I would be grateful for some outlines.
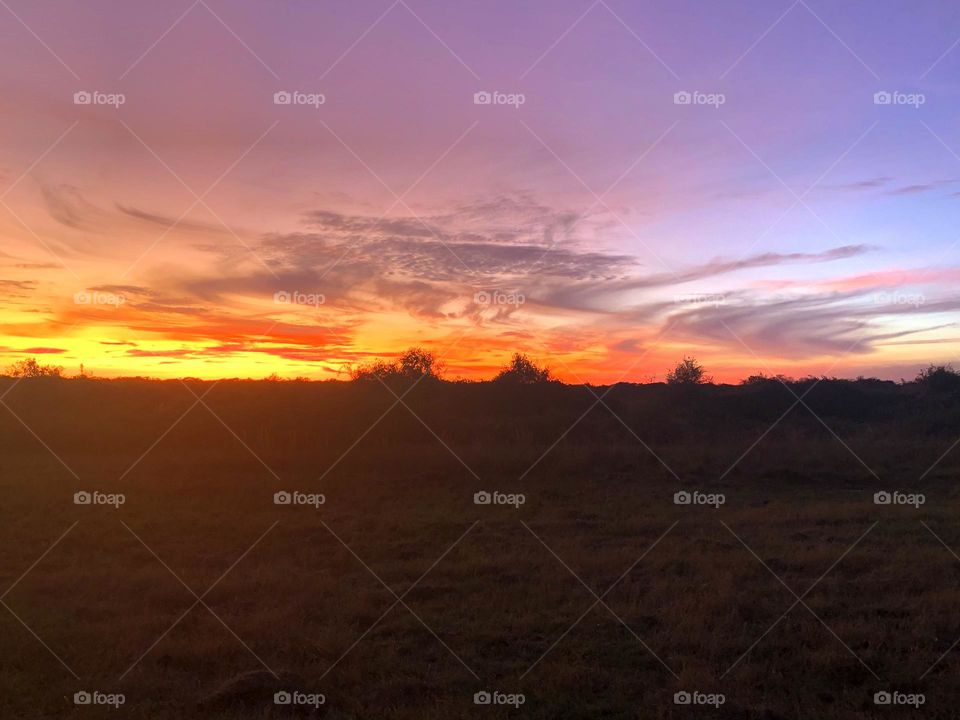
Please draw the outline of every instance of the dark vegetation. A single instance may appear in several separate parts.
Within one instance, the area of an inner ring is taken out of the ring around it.
[[[753,376],[739,386],[709,384],[684,362],[680,384],[565,386],[530,358],[516,356],[492,383],[445,382],[435,357],[420,351],[355,371],[358,382],[169,381],[63,378],[36,371],[0,379],[0,593],[11,587],[0,607],[0,717],[270,718],[282,715],[246,681],[267,667],[327,697],[323,714],[342,719],[570,718],[574,720],[706,717],[771,720],[900,716],[871,702],[876,691],[924,692],[927,704],[910,715],[953,719],[960,680],[959,562],[944,545],[959,553],[960,388],[950,367],[931,367],[910,382]],[[93,688],[127,695],[120,711],[73,707],[73,692]],[[521,709],[473,705],[473,693],[486,689],[526,695]],[[679,690],[724,693],[720,710],[673,705]],[[674,492],[694,489],[726,496],[721,508],[674,505]],[[73,505],[79,489],[125,494],[121,508]],[[924,493],[920,508],[874,505],[877,490]],[[282,490],[324,494],[320,507],[274,505],[273,494]],[[521,507],[473,504],[478,490],[524,494]],[[245,704],[234,706],[227,688],[244,686]]]

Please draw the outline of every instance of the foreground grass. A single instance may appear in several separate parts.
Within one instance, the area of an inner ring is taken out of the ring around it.
[[[779,396],[718,423],[724,408],[693,399],[611,395],[610,402],[629,430],[588,393],[570,387],[538,408],[535,398],[480,396],[466,403],[459,388],[416,390],[392,410],[345,455],[353,443],[396,400],[384,388],[312,388],[297,395],[289,384],[191,386],[209,410],[180,384],[19,384],[5,400],[29,430],[8,412],[0,425],[0,592],[9,610],[0,609],[0,712],[5,717],[271,717],[270,705],[206,714],[195,702],[224,680],[256,668],[298,673],[309,691],[326,695],[326,713],[340,718],[447,718],[523,716],[537,718],[676,718],[697,715],[737,718],[953,717],[957,689],[960,581],[958,498],[953,455],[919,480],[951,444],[952,403],[940,401],[863,423],[821,397],[822,416],[843,443],[801,408],[752,446],[793,401]],[[120,711],[73,706],[73,693],[82,688],[125,693]],[[893,689],[927,695],[922,710],[875,707],[873,693]],[[927,503],[919,508],[874,505],[873,492],[883,489],[924,492]],[[682,489],[721,492],[727,501],[719,508],[674,505],[673,494]],[[673,694],[681,690],[724,693],[720,709],[675,706]],[[120,508],[73,505],[73,492],[92,489],[126,495]],[[473,705],[473,694],[484,689],[525,695],[521,709]],[[473,494],[481,489],[525,494],[521,508],[474,505]],[[274,505],[276,490],[324,493],[320,508]]]

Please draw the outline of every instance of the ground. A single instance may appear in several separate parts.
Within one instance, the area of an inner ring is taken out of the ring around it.
[[[764,718],[955,717],[960,629],[960,534],[957,485],[960,403],[955,396],[928,395],[914,385],[824,382],[787,388],[533,387],[423,383],[418,387],[296,382],[233,383],[7,379],[0,381],[0,490],[0,644],[0,713],[5,717],[264,718],[283,714],[268,701],[218,711],[197,708],[198,701],[229,679],[254,669],[302,677],[303,693],[324,695],[323,712],[338,718]],[[123,693],[121,709],[73,705],[74,692]],[[924,695],[922,708],[876,706],[873,695],[885,691]],[[720,708],[677,705],[680,692],[723,695]],[[920,505],[876,505],[875,492],[923,494]],[[74,493],[86,491],[123,496],[123,505],[75,504]],[[674,503],[681,491],[710,493],[718,506]],[[322,495],[311,504],[274,504],[280,491]],[[523,705],[476,705],[473,696],[486,690]],[[476,492],[511,494],[514,505],[474,503]]]

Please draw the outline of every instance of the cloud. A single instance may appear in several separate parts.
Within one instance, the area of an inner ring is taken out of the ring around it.
[[[542,313],[606,314],[635,305],[637,292],[667,289],[699,280],[730,275],[747,269],[798,264],[827,263],[859,256],[874,249],[866,245],[847,245],[818,252],[758,253],[738,259],[715,258],[701,264],[663,272],[648,272],[632,255],[592,250],[572,234],[577,215],[558,211],[523,196],[515,198],[499,197],[416,218],[382,218],[371,215],[341,213],[326,209],[310,211],[303,216],[311,231],[264,235],[254,249],[270,271],[250,267],[229,272],[220,267],[218,273],[165,279],[164,293],[194,302],[228,306],[239,298],[269,299],[278,291],[324,294],[327,302],[323,310],[358,320],[366,313],[402,310],[414,317],[432,321],[460,317],[501,324],[510,320],[520,306],[484,307],[474,303],[475,292],[493,289],[525,295],[527,309]],[[653,319],[672,307],[668,302],[632,308],[631,317]],[[221,245],[208,245],[203,248],[225,259],[234,251]]]
[[[640,352],[642,348],[640,340],[633,338],[629,338],[611,344],[609,347],[612,351],[623,353],[636,353]]]
[[[166,357],[171,358],[180,358],[196,356],[198,353],[192,349],[185,348],[170,350],[144,350],[133,348],[126,351],[127,355],[132,357],[143,358]]]
[[[44,347],[31,347],[23,350],[22,352],[30,354],[59,354],[68,352],[68,350],[62,348]]]
[[[79,188],[67,184],[53,185],[41,182],[40,187],[42,199],[48,213],[55,221],[69,228],[85,231],[94,231],[107,225],[110,215],[85,199]]]
[[[198,234],[212,234],[216,235],[229,234],[229,230],[220,224],[202,223],[188,220],[182,217],[150,212],[116,203],[115,207],[125,216],[166,230],[174,227],[178,230]]]
[[[894,178],[885,176],[838,184],[823,186],[825,190],[844,192],[860,192],[874,190],[882,190],[884,195],[893,196],[905,196],[925,193],[946,187],[957,182],[956,180],[941,180],[917,183],[913,183],[891,187],[891,184],[895,182]]]
[[[35,289],[38,284],[34,281],[24,281],[18,280],[0,279],[0,289],[11,291],[31,291]]]
[[[861,354],[875,351],[877,342],[897,337],[940,329],[949,325],[933,324],[902,331],[882,332],[875,321],[886,316],[922,316],[960,311],[960,296],[925,303],[920,307],[914,305],[882,303],[861,292],[810,295],[776,300],[772,302],[735,300],[729,304],[706,305],[675,313],[670,318],[671,333],[690,339],[742,344],[753,352],[793,358],[802,358],[820,355]]]
[[[534,286],[542,280],[561,283],[627,278],[640,267],[634,257],[624,254],[586,250],[570,238],[577,214],[553,210],[522,195],[514,198],[503,197],[457,206],[447,213],[427,214],[420,218],[347,214],[324,209],[311,211],[303,215],[308,231],[264,235],[254,249],[269,271],[257,269],[180,279],[174,290],[212,302],[226,302],[229,296],[267,297],[280,290],[324,293],[328,304],[353,312],[403,309],[416,317],[435,318],[475,314],[478,308],[469,306],[475,291],[484,288],[517,288],[522,282]],[[234,250],[218,245],[206,245],[202,248],[228,261]],[[451,308],[459,299],[460,309]]]
[[[683,288],[699,281],[730,278],[755,269],[838,263],[876,250],[867,244],[845,245],[812,252],[759,252],[741,257],[718,257],[665,270],[649,268],[629,253],[609,251],[598,220],[550,207],[522,194],[489,198],[416,217],[337,212],[323,207],[302,214],[303,231],[264,234],[250,243],[263,265],[236,262],[237,245],[199,238],[194,247],[210,254],[211,262],[169,267],[140,277],[137,283],[93,286],[92,290],[124,295],[126,302],[110,311],[111,322],[126,328],[137,341],[117,350],[132,358],[216,360],[254,352],[300,362],[327,362],[351,357],[359,330],[382,314],[403,312],[434,330],[457,318],[487,327],[483,342],[503,350],[537,340],[561,355],[588,346],[596,353],[633,354],[640,352],[653,330],[672,324],[671,333],[692,343],[721,343],[729,347],[740,346],[731,331],[754,351],[792,357],[872,351],[881,343],[905,336],[905,330],[883,326],[885,316],[897,315],[904,309],[869,301],[869,291],[903,282],[911,271],[875,273],[829,281],[781,281],[801,291],[794,297],[777,297],[748,286],[725,294],[722,302],[702,306],[676,302]],[[273,304],[277,291],[323,294],[325,302],[317,307],[303,308]],[[491,307],[478,304],[473,297],[480,290],[523,294],[526,303]],[[166,226],[175,219],[117,204],[120,214],[137,222]],[[64,321],[104,319],[104,309],[72,306],[63,309]],[[951,313],[958,305],[948,300],[924,306],[923,313]],[[76,211],[61,215],[85,228],[93,225]],[[191,230],[209,234],[211,226],[188,226]],[[926,332],[934,324],[906,332]]]
[[[838,184],[824,186],[824,189],[839,191],[860,191],[878,189],[883,188],[894,179],[890,177],[876,177],[867,179]]]
[[[345,214],[328,210],[318,210],[305,213],[306,224],[324,233],[338,235],[348,239],[375,234],[380,237],[423,239],[430,238],[444,242],[509,243],[549,246],[570,238],[574,227],[589,220],[569,211],[560,211],[537,201],[531,195],[521,193],[512,195],[501,195],[457,205],[447,212],[419,214],[415,217],[383,217],[367,215]]]
[[[774,266],[831,262],[858,256],[869,252],[874,248],[866,245],[847,245],[816,253],[760,253],[736,259],[715,258],[703,264],[682,269],[631,277],[608,282],[594,282],[559,286],[552,292],[547,301],[551,304],[572,309],[577,308],[581,309],[611,307],[611,301],[616,296],[622,296],[633,291],[675,287],[699,280],[724,276],[748,269]]]
[[[926,183],[912,184],[902,186],[888,190],[886,194],[894,196],[902,196],[920,194],[939,189],[954,183],[956,181],[950,180],[936,181]]]
[[[15,298],[31,298],[35,296],[38,285],[37,281],[25,280],[0,279],[0,296],[12,302]]]

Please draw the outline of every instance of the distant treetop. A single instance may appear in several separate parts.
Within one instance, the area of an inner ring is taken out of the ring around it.
[[[673,385],[692,385],[708,383],[712,382],[712,378],[706,376],[704,367],[698,363],[696,359],[691,357],[685,357],[667,375],[667,383]]]
[[[549,369],[544,366],[538,366],[531,358],[524,354],[515,353],[508,365],[501,369],[494,378],[494,382],[508,382],[524,384],[530,384],[550,382],[554,379]]]
[[[14,363],[7,369],[6,376],[22,378],[47,377],[62,377],[63,370],[62,366],[45,365],[41,364],[34,358],[28,358]]]
[[[434,353],[421,347],[412,347],[403,353],[396,361],[389,363],[379,359],[351,370],[350,375],[353,380],[365,381],[378,379],[382,381],[399,378],[411,380],[440,380],[443,370],[443,364]]]

